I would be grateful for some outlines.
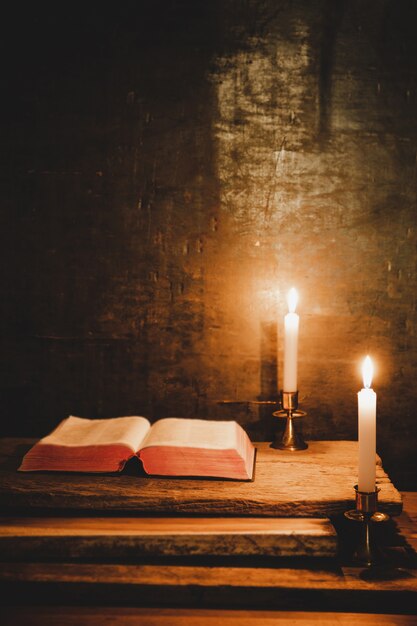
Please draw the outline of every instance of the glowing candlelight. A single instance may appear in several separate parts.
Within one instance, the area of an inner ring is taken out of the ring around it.
[[[376,394],[371,387],[373,374],[373,363],[368,355],[364,361],[362,367],[362,372],[364,388],[358,394],[358,427],[359,449],[358,486],[358,490],[362,492],[375,492],[376,462]]]
[[[287,300],[289,312],[285,316],[284,360],[283,392],[293,392],[297,391],[297,369],[298,347],[299,317],[295,312],[298,300],[298,293],[293,287],[288,293]]]

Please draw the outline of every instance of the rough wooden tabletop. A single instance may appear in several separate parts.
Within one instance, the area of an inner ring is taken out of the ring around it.
[[[16,519],[0,518],[0,553],[3,559],[36,560],[45,558],[62,561],[75,559],[96,560],[105,553],[107,560],[122,562],[136,561],[142,557],[169,556],[259,556],[282,557],[336,557],[338,553],[338,538],[334,526],[327,519],[306,518],[230,517],[226,518],[134,517],[26,517]]]
[[[294,453],[271,449],[268,443],[258,443],[254,482],[148,477],[141,473],[139,463],[120,475],[75,474],[63,473],[20,473],[16,471],[23,455],[35,441],[24,439],[2,439],[0,443],[0,507],[4,512],[21,511],[48,511],[52,512],[84,511],[94,513],[165,514],[185,515],[311,517],[329,517],[341,513],[354,505],[354,485],[357,481],[357,441],[312,441],[307,450]],[[381,490],[379,495],[380,509],[397,516],[402,510],[401,495],[390,481],[378,458],[377,471],[377,483]]]

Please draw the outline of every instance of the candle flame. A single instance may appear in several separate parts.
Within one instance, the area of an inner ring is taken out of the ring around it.
[[[298,294],[295,288],[291,288],[289,292],[288,293],[287,298],[288,308],[290,313],[294,313],[298,302]]]
[[[368,388],[367,389],[371,388],[372,381],[374,370],[373,364],[371,359],[368,354],[364,360],[363,363],[362,368],[362,372],[364,388]]]

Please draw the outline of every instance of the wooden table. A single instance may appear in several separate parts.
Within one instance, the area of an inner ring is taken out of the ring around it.
[[[272,449],[268,443],[256,443],[257,453],[254,482],[160,478],[149,477],[140,472],[139,462],[133,463],[123,474],[106,476],[90,474],[51,473],[24,473],[16,471],[23,455],[35,440],[0,439],[0,509],[16,512],[52,512],[58,510],[62,513],[80,512],[98,514],[118,513],[138,515],[188,515],[287,517],[328,517],[339,514],[354,506],[354,485],[357,480],[358,443],[354,441],[312,441],[306,451],[293,453]],[[382,510],[394,515],[400,514],[402,508],[401,497],[377,458],[377,483],[380,488],[379,501]]]
[[[268,502],[264,491],[246,517],[235,517],[228,508],[227,515],[202,516],[202,493],[198,499],[197,510],[184,517],[183,504],[164,516],[129,509],[128,515],[108,505],[98,509],[67,506],[75,503],[79,494],[64,499],[66,505],[60,508],[58,476],[43,475],[44,495],[38,485],[26,508],[22,505],[30,490],[22,475],[14,473],[18,458],[10,454],[5,443],[0,449],[0,498],[3,516],[0,521],[0,587],[3,597],[0,618],[1,624],[94,624],[98,623],[200,626],[208,624],[242,625],[279,624],[340,624],[417,625],[417,493],[405,492],[403,513],[395,489],[379,465],[378,476],[390,496],[383,505],[396,515],[381,530],[379,541],[384,553],[383,564],[370,569],[354,566],[349,562],[349,540],[354,526],[339,515],[341,506],[347,508],[353,504],[347,490],[345,502],[330,503],[330,512],[341,542],[338,554],[334,550],[334,532],[327,533],[329,521],[322,517],[278,518],[271,515],[271,509],[278,509],[277,502],[270,496],[265,515],[259,515],[259,501]],[[308,539],[295,548],[290,545],[298,536],[310,536],[316,532],[321,538],[322,553],[308,554]],[[128,485],[128,500],[135,501],[132,480],[149,481],[142,477],[107,477]],[[169,495],[165,479],[162,484],[165,495],[164,506],[178,504],[178,484]],[[92,477],[83,476],[85,489],[80,496],[84,504],[88,499]],[[234,497],[246,484],[226,483],[235,486]],[[353,481],[355,469],[347,464],[349,476]],[[314,504],[314,511],[323,511],[323,506]],[[49,506],[39,507],[42,498]],[[284,459],[273,463],[290,463]],[[31,474],[29,482],[37,480]],[[185,480],[185,492],[190,494]]]

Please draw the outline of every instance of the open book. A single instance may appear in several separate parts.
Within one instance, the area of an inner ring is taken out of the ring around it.
[[[122,470],[127,460],[137,455],[142,462],[145,472],[151,475],[217,477],[245,480],[252,480],[253,473],[255,449],[243,428],[234,421],[215,421],[181,418],[164,418],[151,425],[147,418],[135,416],[93,420],[70,416],[61,422],[53,432],[36,443],[23,458],[19,471],[37,471],[114,472]]]

